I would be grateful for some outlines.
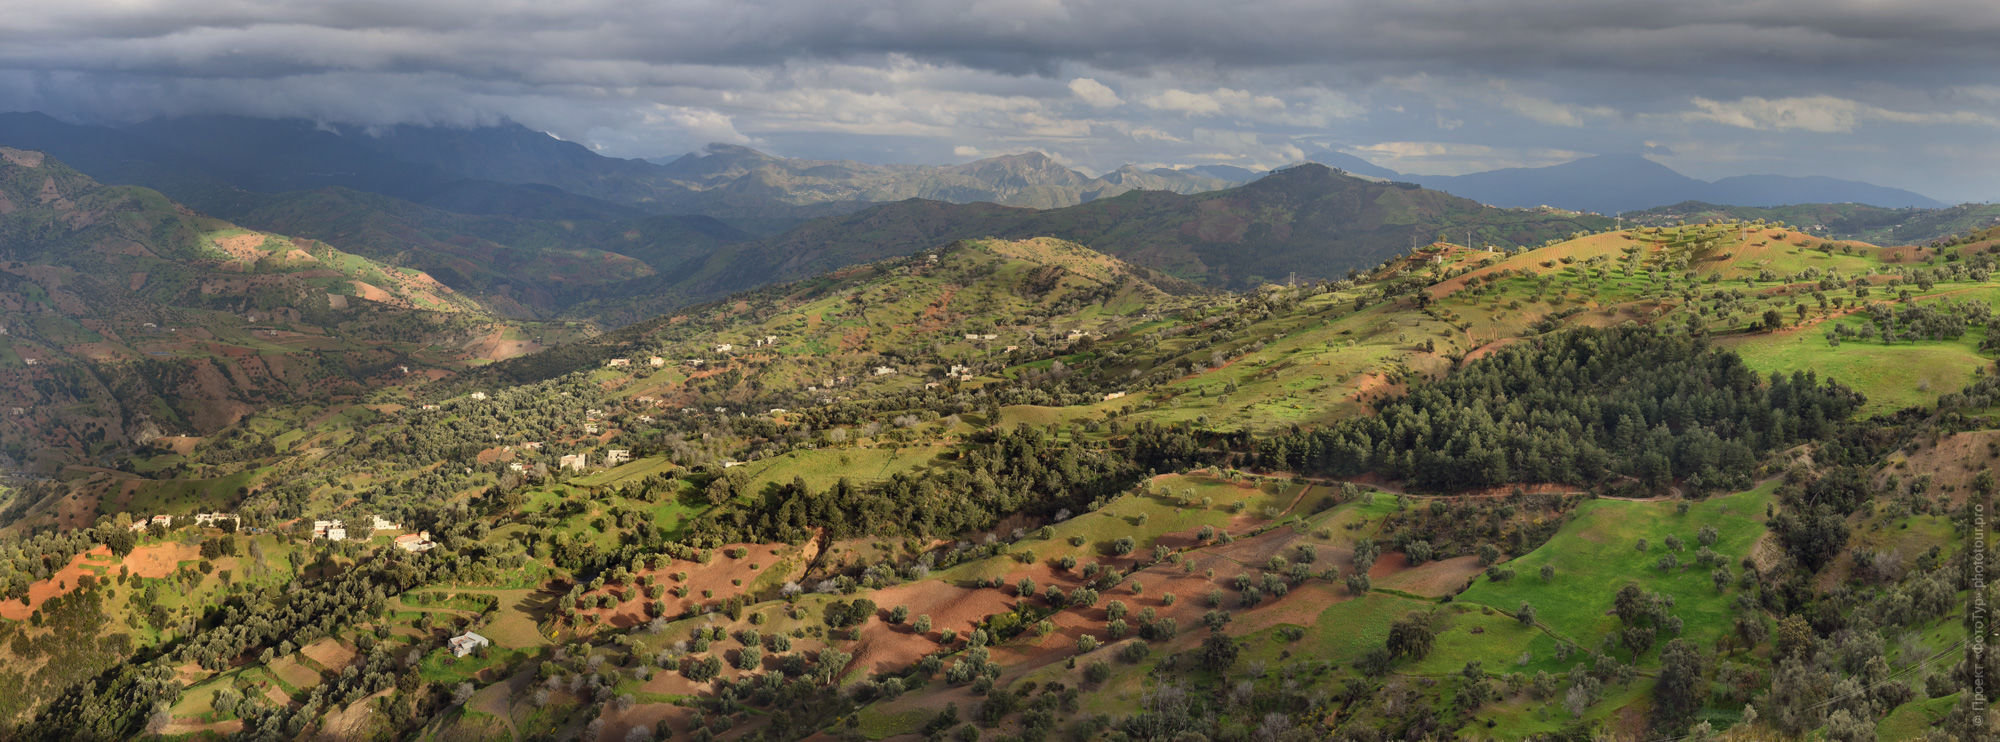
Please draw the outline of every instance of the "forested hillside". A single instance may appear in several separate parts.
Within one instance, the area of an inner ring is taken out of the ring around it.
[[[1058,239],[970,239],[693,306],[598,338],[426,383],[375,390],[346,404],[271,407],[176,452],[150,452],[123,470],[73,470],[25,489],[0,551],[0,680],[28,690],[0,709],[14,734],[187,735],[644,739],[1396,739],[1967,738],[1981,719],[1966,686],[1992,636],[1971,629],[1977,507],[1989,507],[2000,430],[1991,331],[1997,244],[1989,233],[1920,248],[1827,241],[1777,223],[1736,222],[1598,232],[1519,249],[1430,242],[1347,277],[1221,293]],[[469,631],[489,643],[460,653],[448,643]]]
[[[525,350],[526,344],[509,349],[502,337],[526,335],[527,326],[501,320],[423,272],[383,265],[318,242],[256,232],[192,213],[149,189],[102,186],[41,153],[0,148],[0,328],[0,409],[10,421],[0,428],[0,457],[33,472],[52,473],[65,463],[106,463],[125,456],[133,446],[214,433],[269,404],[359,396],[374,388]],[[558,328],[548,340],[566,337]]]

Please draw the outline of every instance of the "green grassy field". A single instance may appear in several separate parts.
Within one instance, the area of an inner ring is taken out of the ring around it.
[[[1720,345],[1739,354],[1748,366],[1765,374],[1810,371],[1825,379],[1832,379],[1863,393],[1868,399],[1858,415],[1884,414],[1908,407],[1930,405],[1942,393],[1959,389],[1974,380],[1975,371],[1991,367],[1994,362],[1975,351],[1985,331],[1976,329],[1958,340],[1901,342],[1891,345],[1874,342],[1845,342],[1834,348],[1823,336],[1822,327],[1804,331],[1753,335],[1723,340]],[[1859,320],[1845,320],[1849,324],[1859,324]]]
[[[918,445],[898,449],[883,447],[843,447],[793,451],[780,456],[745,463],[742,467],[748,476],[745,488],[747,492],[758,492],[767,486],[790,483],[795,477],[804,479],[808,486],[818,489],[831,488],[841,477],[847,477],[858,483],[886,479],[893,474],[909,472],[920,467],[932,465],[950,447],[941,445]]]
[[[1482,576],[1456,600],[1513,612],[1525,601],[1536,608],[1540,625],[1583,648],[1595,648],[1603,637],[1617,630],[1617,618],[1607,614],[1616,592],[1629,582],[1648,590],[1673,596],[1676,602],[1670,613],[1683,619],[1686,639],[1704,647],[1729,630],[1734,588],[1719,592],[1711,581],[1710,570],[1693,565],[1698,530],[1704,525],[1716,527],[1719,536],[1712,548],[1732,570],[1764,531],[1765,507],[1773,500],[1774,482],[1753,490],[1692,503],[1686,515],[1676,514],[1674,502],[1643,502],[1602,499],[1584,503],[1570,522],[1543,546],[1506,564],[1517,576],[1501,583]],[[1664,573],[1655,564],[1668,549],[1664,541],[1671,534],[1685,542],[1685,550],[1674,554],[1684,566]],[[1554,579],[1545,583],[1538,574],[1543,564],[1555,567]],[[1641,539],[1648,543],[1645,552],[1635,548]]]

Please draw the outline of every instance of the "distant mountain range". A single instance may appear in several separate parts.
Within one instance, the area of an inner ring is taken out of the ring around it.
[[[1501,169],[1456,176],[1406,175],[1371,164],[1359,157],[1335,151],[1320,151],[1307,159],[1364,176],[1407,181],[1500,207],[1547,206],[1612,215],[1689,201],[1756,207],[1814,203],[1855,203],[1890,208],[1941,208],[1943,202],[1906,190],[1835,178],[1747,175],[1707,181],[1691,178],[1640,155],[1599,155],[1546,167]]]
[[[271,193],[343,186],[464,213],[583,219],[624,218],[644,213],[711,216],[756,232],[773,233],[809,218],[853,211],[871,204],[913,198],[1047,208],[1067,206],[1140,188],[1190,193],[1227,187],[1255,175],[1249,171],[1122,168],[1093,179],[1038,152],[999,156],[956,166],[882,165],[776,157],[740,146],[712,145],[703,152],[660,161],[612,158],[513,123],[466,129],[408,126],[369,128],[321,125],[305,120],[210,116],[152,120],[118,128],[69,124],[38,113],[0,114],[0,143],[52,153],[109,182],[144,184],[186,198],[179,190],[224,187]]]
[[[667,299],[709,299],[770,282],[799,279],[839,268],[908,254],[960,240],[987,237],[1018,239],[1049,237],[1075,242],[1142,267],[1217,288],[1248,289],[1270,280],[1338,278],[1350,270],[1370,267],[1439,239],[1510,248],[1612,227],[1610,218],[1556,210],[1502,209],[1405,183],[1363,179],[1310,163],[1278,171],[1243,186],[1196,194],[1138,190],[1065,208],[1040,210],[983,203],[958,204],[920,199],[883,204],[854,213],[814,220],[778,236],[724,246],[687,268],[639,279],[609,295],[633,298],[593,302],[586,313],[626,324],[672,308]]]
[[[1239,168],[1215,169],[1143,169],[1129,165],[1095,178],[1063,166],[1039,151],[1000,156],[958,165],[879,165],[848,161],[826,161],[776,157],[741,146],[712,144],[703,152],[654,162],[665,171],[668,181],[696,193],[759,197],[796,205],[887,202],[915,198],[963,203],[982,202],[1033,208],[1065,207],[1137,189],[1192,193],[1223,188],[1255,178],[1257,173]]]
[[[102,185],[43,153],[0,147],[0,415],[0,461],[43,472],[62,463],[87,460],[110,444],[142,443],[154,435],[208,435],[267,403],[354,394],[434,369],[448,369],[534,350],[529,328],[494,317],[425,272],[387,265],[315,241],[254,231],[192,212],[147,188]]]
[[[1910,208],[1893,209],[1853,203],[1822,203],[1764,207],[1727,206],[1691,201],[1637,212],[1628,212],[1623,215],[1628,221],[1642,225],[1659,226],[1706,221],[1752,221],[1760,219],[1794,225],[1813,234],[1829,238],[1856,240],[1882,245],[1927,244],[2000,226],[2000,204],[1964,204],[1938,209]]]
[[[1437,238],[1514,247],[1610,224],[1575,211],[1608,213],[1685,202],[1786,203],[1810,198],[1906,205],[1867,214],[1875,235],[1896,234],[1896,223],[1928,224],[1905,232],[1979,221],[1933,216],[1920,195],[1843,180],[1754,176],[1702,182],[1637,156],[1600,156],[1554,166],[1441,177],[1403,175],[1350,154],[1325,149],[1308,156],[1316,164],[1268,173],[1227,165],[1169,168],[1123,167],[1093,178],[1034,151],[955,165],[891,165],[785,158],[730,144],[656,161],[612,158],[515,124],[466,129],[405,126],[371,129],[238,117],[160,119],[121,127],[79,125],[32,113],[0,114],[0,145],[45,151],[102,182],[150,187],[195,210],[251,228],[317,240],[366,259],[423,271],[498,315],[517,318],[570,318],[615,325],[744,289],[977,237],[1061,237],[1169,274],[1219,287],[1240,288],[1293,276],[1322,279],[1369,266]]]

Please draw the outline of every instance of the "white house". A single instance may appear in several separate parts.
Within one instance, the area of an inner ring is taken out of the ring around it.
[[[612,467],[627,462],[631,460],[630,449],[609,449],[605,456],[605,466]]]
[[[214,513],[199,513],[194,516],[196,524],[202,526],[215,526],[220,520],[237,520],[238,516],[227,513],[216,512]]]
[[[525,465],[520,462],[510,462],[507,466],[507,470],[517,473],[525,473],[526,469]]]
[[[626,358],[616,358],[607,360],[607,367],[628,367],[630,364],[630,360]]]
[[[559,468],[572,470],[581,471],[586,467],[587,463],[586,457],[582,454],[569,454],[562,456],[559,460]]]
[[[881,376],[896,374],[896,369],[886,366],[879,366],[874,369],[873,374],[878,377]]]
[[[456,657],[463,657],[479,649],[490,646],[490,641],[481,635],[469,631],[462,635],[451,638],[448,643],[451,650]]]
[[[1124,397],[1127,393],[1123,391],[1114,392],[1108,393],[1104,396],[1104,400],[1107,401],[1118,399]]]
[[[377,531],[399,530],[403,529],[400,525],[387,520],[378,515],[371,515],[371,524],[372,530]]]
[[[394,541],[395,546],[409,552],[415,553],[429,550],[435,547],[436,543],[431,540],[429,531],[421,531],[417,533],[398,536]]]
[[[483,401],[488,399],[488,395],[482,391],[476,391],[470,394],[470,398],[477,401]]]
[[[660,368],[664,366],[666,362],[664,358],[660,356],[653,356],[648,359],[648,366],[655,368]]]
[[[988,341],[996,340],[998,336],[997,334],[988,333],[980,335],[980,339]]]
[[[163,527],[170,527],[174,517],[173,515],[154,515],[150,521],[150,525],[159,525]]]
[[[727,353],[733,351],[734,347],[733,344],[725,343],[715,345],[715,351],[719,353]]]
[[[325,534],[325,538],[330,541],[344,541],[347,536],[344,527],[333,527],[328,529]]]

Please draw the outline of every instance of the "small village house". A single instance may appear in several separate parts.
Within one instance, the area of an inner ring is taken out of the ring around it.
[[[429,531],[420,531],[416,533],[400,535],[393,540],[395,546],[408,552],[417,553],[430,550],[438,545],[430,539]]]
[[[451,638],[447,644],[456,657],[462,657],[489,646],[491,641],[481,635],[468,631],[467,633]]]

